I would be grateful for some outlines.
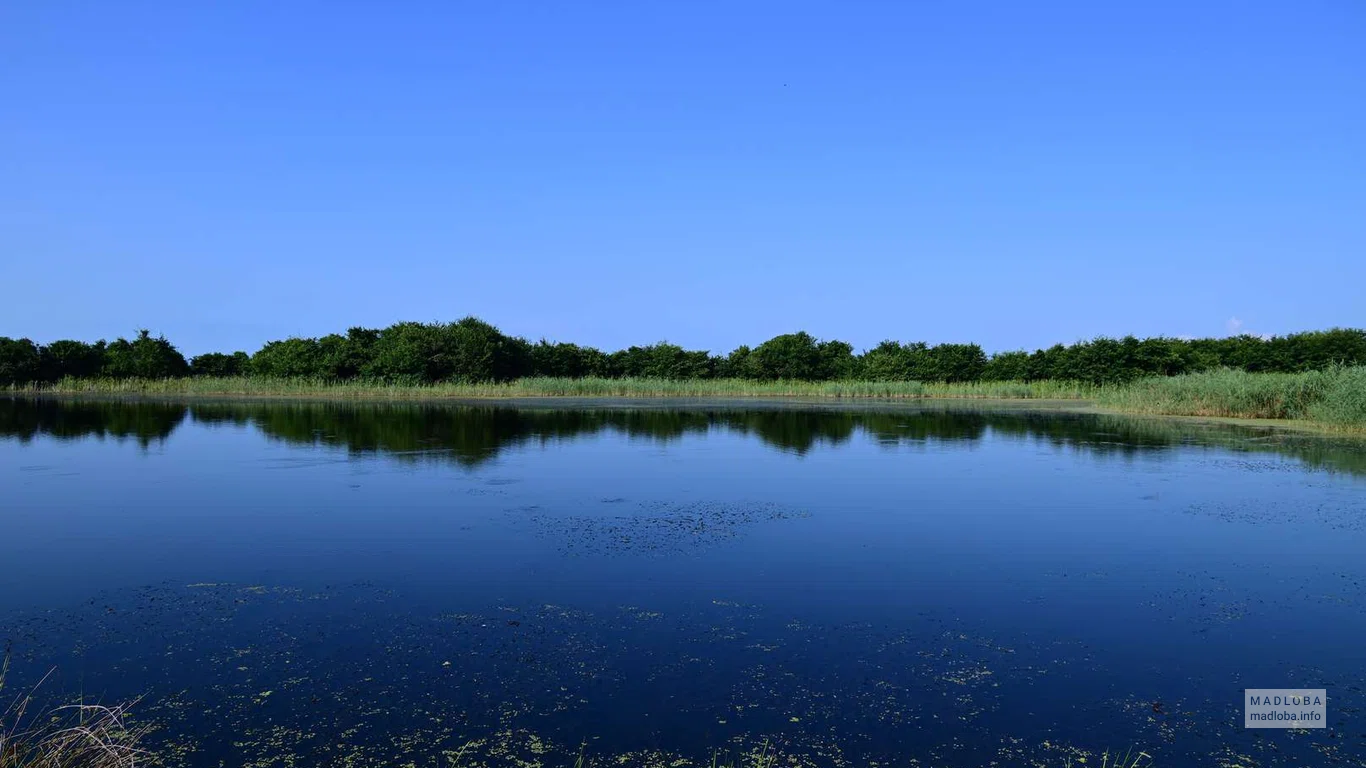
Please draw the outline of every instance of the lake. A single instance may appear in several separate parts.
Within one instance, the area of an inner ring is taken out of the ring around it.
[[[934,404],[542,402],[468,405],[202,401],[192,403],[0,399],[0,634],[12,659],[5,695],[35,685],[51,701],[140,699],[133,712],[156,728],[147,742],[170,765],[566,765],[712,765],[722,765],[1099,766],[1103,751],[1145,750],[1159,767],[1366,764],[1366,448],[1359,442],[1253,428],[1010,407]],[[1327,688],[1327,728],[1297,730],[1243,729],[1243,688]]]

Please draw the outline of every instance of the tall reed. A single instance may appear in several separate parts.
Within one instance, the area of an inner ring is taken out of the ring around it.
[[[1342,431],[1366,431],[1366,366],[1335,366],[1322,370],[1299,373],[1254,373],[1228,368],[1168,377],[1149,377],[1125,384],[1100,385],[1071,381],[988,381],[953,383],[906,381],[759,381],[736,379],[569,378],[524,378],[505,383],[475,383],[393,384],[358,380],[336,381],[312,378],[216,377],[156,379],[105,379],[65,378],[53,384],[9,388],[11,393],[134,396],[245,397],[417,400],[437,399],[578,398],[804,398],[905,400],[922,398],[1060,400],[1093,403],[1115,411],[1143,414],[1294,420]]]
[[[1223,369],[1179,376],[1146,378],[1122,387],[1105,388],[1097,393],[1096,401],[1103,406],[1132,413],[1293,420],[1306,421],[1341,430],[1366,430],[1366,367],[1335,366],[1325,370],[1300,373],[1250,373],[1236,369]]]
[[[1048,381],[1028,382],[967,382],[963,383],[844,381],[811,382],[799,381],[758,381],[738,379],[567,378],[547,377],[525,378],[505,383],[475,383],[393,384],[355,380],[339,381],[312,378],[206,377],[159,379],[89,379],[65,378],[53,384],[16,387],[9,391],[26,394],[61,394],[304,397],[413,399],[442,398],[589,397],[648,398],[689,397],[778,397],[873,398],[1080,399],[1092,395],[1098,388],[1084,383]]]

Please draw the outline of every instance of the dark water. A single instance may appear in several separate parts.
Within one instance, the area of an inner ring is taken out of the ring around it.
[[[1144,749],[1161,766],[1366,765],[1366,452],[1360,443],[1159,421],[1043,412],[900,406],[754,405],[501,407],[210,402],[206,404],[0,401],[0,634],[13,654],[8,693],[54,671],[41,689],[49,697],[142,698],[135,712],[157,727],[150,740],[168,765],[450,765],[571,765],[581,751],[593,766],[728,762],[755,748],[790,764],[938,766],[1099,764],[1102,750]],[[1328,688],[1328,729],[1298,732],[1242,729],[1243,687]]]

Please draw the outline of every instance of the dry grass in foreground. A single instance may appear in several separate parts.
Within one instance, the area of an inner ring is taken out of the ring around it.
[[[0,713],[0,768],[133,768],[151,763],[149,755],[137,745],[144,732],[127,724],[125,705],[113,706],[81,704],[56,707],[35,712],[29,710],[34,703],[33,693],[18,697]],[[0,693],[2,693],[9,664],[7,658],[0,667]]]

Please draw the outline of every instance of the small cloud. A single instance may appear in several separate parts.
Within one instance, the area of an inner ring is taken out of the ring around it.
[[[1274,334],[1257,332],[1246,328],[1244,322],[1239,318],[1235,316],[1230,318],[1226,323],[1226,327],[1227,331],[1230,336],[1251,336],[1266,341],[1270,340],[1274,338]]]

